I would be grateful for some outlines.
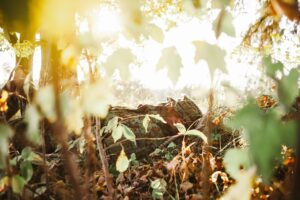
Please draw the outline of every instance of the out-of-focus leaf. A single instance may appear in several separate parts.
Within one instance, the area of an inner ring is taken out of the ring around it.
[[[209,67],[211,76],[212,77],[215,70],[218,69],[224,72],[226,71],[225,62],[224,58],[226,54],[227,53],[216,45],[213,45],[203,41],[194,41],[193,44],[194,44],[196,49],[195,56],[195,63],[196,63],[201,59],[205,60],[207,63]]]
[[[162,122],[163,123],[167,123],[159,114],[155,114],[154,116],[154,114],[150,114],[149,117],[153,118]]]
[[[153,24],[151,24],[149,23],[146,27],[145,35],[148,36],[149,36],[156,41],[160,43],[162,43],[164,40],[164,34],[162,30],[157,26]]]
[[[269,56],[263,58],[263,64],[266,68],[266,71],[267,75],[273,78],[275,77],[277,71],[282,71],[284,67],[282,63],[280,61],[274,62],[273,62],[271,57]]]
[[[118,122],[119,118],[117,117],[118,116],[114,117],[111,119],[109,121],[105,129],[105,130],[109,132],[113,132],[117,127],[118,126]]]
[[[229,121],[229,125],[233,128],[244,128],[244,136],[250,145],[249,146],[249,151],[255,163],[257,164],[259,172],[262,174],[264,181],[268,181],[273,172],[272,170],[276,160],[280,155],[282,145],[285,144],[292,146],[294,145],[296,134],[296,124],[293,122],[287,122],[283,123],[281,119],[281,115],[273,109],[266,112],[258,108],[258,106],[253,103],[249,103],[249,104],[236,113],[233,119]]]
[[[130,128],[125,125],[122,124],[121,126],[123,127],[123,134],[125,138],[131,141],[136,144],[136,137],[135,135]]]
[[[18,175],[14,175],[12,178],[12,189],[14,193],[21,194],[26,183],[25,179],[22,177]]]
[[[120,70],[121,75],[122,79],[127,80],[130,78],[129,68],[128,66],[134,61],[135,57],[131,51],[130,49],[122,48],[120,48],[111,54],[107,59],[104,65],[107,72],[110,77],[114,72],[116,69]]]
[[[208,141],[208,140],[206,136],[203,132],[199,131],[200,130],[192,129],[194,130],[189,130],[185,132],[185,135],[191,136],[195,136],[201,138],[206,144]]]
[[[119,155],[116,162],[116,167],[117,171],[121,172],[121,173],[126,171],[128,169],[129,165],[129,163],[130,163],[128,158],[125,153],[124,150],[122,150]]]
[[[42,144],[41,143],[41,139],[39,129],[39,124],[41,117],[36,107],[35,106],[30,104],[29,106],[28,104],[25,114],[25,121],[27,124],[26,136],[28,139],[30,141],[38,145]]]
[[[143,126],[145,129],[146,134],[148,131],[148,126],[151,119],[150,119],[149,115],[146,115],[143,120]]]
[[[218,38],[221,32],[223,32],[230,36],[234,37],[235,35],[235,29],[233,25],[233,18],[232,14],[227,11],[223,9],[222,9],[219,14],[215,21],[214,21],[213,25],[216,37]]]
[[[0,124],[0,169],[3,169],[6,165],[6,156],[7,156],[9,152],[9,148],[8,143],[9,139],[13,134],[13,132],[8,126]]]
[[[231,2],[231,0],[212,0],[212,7],[215,8],[221,8],[221,9],[227,6],[230,6]]]
[[[225,194],[219,199],[222,200],[249,200],[251,199],[252,189],[252,184],[255,174],[255,168],[252,168],[247,171],[242,173],[236,180],[237,183],[231,186]]]
[[[35,99],[38,104],[41,108],[42,112],[45,116],[50,122],[54,122],[56,119],[55,106],[54,88],[50,85],[40,89],[37,94]]]
[[[96,116],[104,118],[108,113],[109,105],[111,102],[112,98],[112,94],[108,92],[104,92],[104,91],[108,91],[109,87],[109,86],[106,82],[102,81],[98,81],[92,84],[86,84],[82,86],[81,101],[82,108],[86,115],[87,114]]]
[[[292,69],[289,74],[289,75],[283,77],[280,81],[278,87],[278,92],[280,100],[285,106],[289,107],[295,102],[295,98],[299,95],[299,86],[298,88],[299,73],[297,69]]]
[[[249,155],[249,150],[247,149],[229,149],[226,153],[224,157],[224,163],[226,171],[228,172],[230,176],[236,179],[238,179],[241,173],[250,168],[251,164],[251,163]]]
[[[114,143],[118,141],[123,135],[123,127],[122,126],[118,126],[113,130],[112,135],[112,137],[114,141]]]
[[[64,94],[61,95],[61,103],[62,111],[65,122],[68,132],[73,132],[77,135],[79,135],[84,125],[83,122],[83,113],[80,104],[79,100],[70,96],[70,95],[64,93]]]
[[[176,83],[180,75],[180,70],[182,66],[181,58],[175,47],[171,47],[163,49],[162,53],[157,65],[158,67],[157,69],[167,68],[168,70],[168,74],[173,83]]]
[[[184,125],[180,123],[176,123],[175,125],[180,134],[185,134],[186,133],[186,129]]]

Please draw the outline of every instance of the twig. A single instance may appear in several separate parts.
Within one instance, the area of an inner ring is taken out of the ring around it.
[[[102,169],[104,173],[105,179],[107,186],[107,188],[109,193],[109,197],[112,199],[116,199],[115,195],[115,191],[113,187],[112,177],[111,176],[108,169],[109,165],[107,159],[106,153],[103,145],[103,141],[100,135],[101,123],[99,119],[97,117],[96,122],[96,140],[102,165]]]

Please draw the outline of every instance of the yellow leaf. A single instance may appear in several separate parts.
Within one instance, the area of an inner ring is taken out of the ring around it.
[[[129,165],[129,160],[125,153],[123,149],[122,150],[120,153],[120,154],[117,159],[116,164],[116,168],[120,173],[121,171],[121,173],[126,171],[128,169]]]

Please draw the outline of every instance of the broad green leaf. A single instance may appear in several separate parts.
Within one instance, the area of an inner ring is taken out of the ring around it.
[[[285,106],[289,107],[294,103],[296,98],[299,94],[298,79],[299,81],[299,73],[297,69],[292,69],[289,74],[289,75],[283,77],[280,81],[278,87],[278,92],[280,100]]]
[[[26,134],[27,139],[35,144],[40,145],[41,143],[41,138],[39,130],[39,124],[41,117],[38,110],[37,109],[35,105],[29,104],[27,107],[25,114],[25,122],[27,123],[27,127]]]
[[[175,125],[180,134],[185,134],[186,133],[186,129],[184,125],[180,123],[176,123]]]
[[[183,65],[182,66],[181,58],[176,48],[177,47],[170,47],[162,50],[162,53],[157,65],[157,69],[161,69],[166,68],[168,69],[168,74],[173,83],[175,84],[179,78],[180,74],[180,70]]]
[[[230,150],[226,151],[224,158],[224,163],[226,171],[228,172],[230,176],[236,179],[238,179],[241,173],[242,172],[249,169],[251,165],[250,157],[249,156],[249,149],[228,149]]]
[[[258,108],[258,106],[253,103],[249,103],[249,104],[239,111],[236,114],[233,119],[229,121],[229,125],[233,128],[244,128],[244,136],[250,145],[249,147],[249,151],[255,163],[257,164],[259,172],[262,174],[264,181],[268,181],[273,172],[273,169],[276,159],[280,157],[281,147],[284,144],[288,144],[291,146],[293,146],[295,142],[296,132],[296,124],[293,122],[287,122],[283,123],[281,119],[281,115],[273,109],[266,112]]]
[[[129,165],[129,163],[130,163],[128,158],[125,153],[123,149],[122,150],[119,155],[116,162],[116,167],[117,171],[121,172],[121,173],[126,171],[128,169]]]
[[[195,63],[198,63],[199,60],[202,59],[206,61],[209,67],[211,77],[213,77],[214,72],[217,68],[218,69],[224,72],[226,71],[226,67],[224,58],[226,54],[226,52],[216,45],[213,45],[203,41],[194,41],[193,43],[196,49],[195,54]]]
[[[255,177],[255,168],[252,168],[244,172],[236,179],[236,183],[229,188],[226,192],[220,199],[221,200],[249,200],[251,199],[252,189],[253,191],[252,187],[253,181]]]
[[[136,144],[136,137],[135,135],[130,128],[125,125],[122,124],[121,126],[123,127],[123,134],[125,138],[131,141]]]
[[[151,115],[147,115],[150,117],[160,121],[163,123],[168,123],[158,114],[153,115],[155,114],[153,114],[149,114]]]
[[[123,135],[123,131],[124,131],[122,126],[120,125],[118,126],[114,129],[112,133],[112,137],[114,141],[115,144],[120,138],[121,140],[121,138]]]
[[[135,56],[133,54],[130,49],[122,48],[120,48],[111,54],[107,59],[104,65],[107,72],[110,77],[113,74],[116,69],[120,70],[121,75],[122,79],[127,80],[130,78],[130,74],[128,66],[135,60]]]
[[[40,107],[44,116],[51,122],[53,122],[56,120],[55,105],[54,88],[50,85],[40,89],[37,94],[35,98],[35,100]]]
[[[200,130],[192,129],[194,130],[189,130],[185,132],[185,135],[192,136],[196,136],[200,138],[206,143],[208,142],[208,140],[206,136],[203,132],[199,131]]]
[[[143,120],[143,126],[145,129],[146,134],[148,131],[148,126],[151,119],[150,119],[149,115],[146,115]]]
[[[266,71],[267,75],[273,78],[275,77],[277,71],[282,71],[284,67],[282,63],[280,61],[274,62],[273,62],[271,57],[269,56],[263,58],[263,64],[266,68]]]
[[[112,132],[117,128],[118,124],[119,117],[118,119],[117,115],[116,117],[114,117],[108,121],[110,122],[107,123],[106,130],[106,131],[111,132]]]
[[[21,163],[20,168],[22,177],[24,178],[27,183],[32,177],[33,173],[33,168],[31,162],[27,161],[25,161]]]
[[[26,183],[25,179],[22,177],[18,175],[14,175],[12,178],[12,189],[14,193],[21,194]]]
[[[8,156],[9,150],[8,141],[9,143],[9,138],[12,137],[13,133],[14,132],[10,129],[11,128],[5,125],[1,124],[0,125],[0,169],[3,169],[6,165],[6,156]]]
[[[232,14],[227,11],[224,9],[223,8],[214,22],[213,25],[216,37],[218,38],[221,33],[222,32],[223,32],[230,36],[234,37],[235,35],[235,29],[233,25],[233,18]]]

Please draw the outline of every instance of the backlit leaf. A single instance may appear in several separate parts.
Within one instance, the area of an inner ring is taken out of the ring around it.
[[[268,57],[264,57],[263,60],[263,64],[266,68],[266,72],[268,76],[273,77],[275,77],[277,71],[282,71],[284,67],[282,63],[280,61],[274,62],[273,62],[271,57],[269,55]]]
[[[162,50],[162,53],[157,65],[158,66],[157,69],[161,69],[166,68],[168,69],[168,74],[173,83],[176,83],[180,75],[180,70],[182,66],[181,58],[178,52],[175,47],[170,47]]]
[[[119,155],[116,162],[116,167],[117,171],[121,172],[121,173],[126,171],[128,169],[129,165],[129,163],[130,163],[128,158],[125,153],[123,149],[122,150]]]
[[[214,22],[213,25],[216,36],[218,38],[221,32],[223,32],[230,36],[234,37],[235,35],[235,29],[233,25],[233,18],[232,14],[227,11],[223,9],[224,10],[221,10],[218,16]]]
[[[211,74],[211,78],[214,73],[215,70],[218,69],[224,72],[226,71],[225,62],[224,58],[226,54],[226,52],[216,45],[213,45],[203,41],[194,41],[193,43],[196,49],[195,54],[195,63],[198,63],[199,60],[202,59],[206,61],[209,67],[210,72]]]
[[[21,194],[26,183],[25,179],[22,177],[18,175],[14,175],[12,178],[12,189],[14,193]]]

